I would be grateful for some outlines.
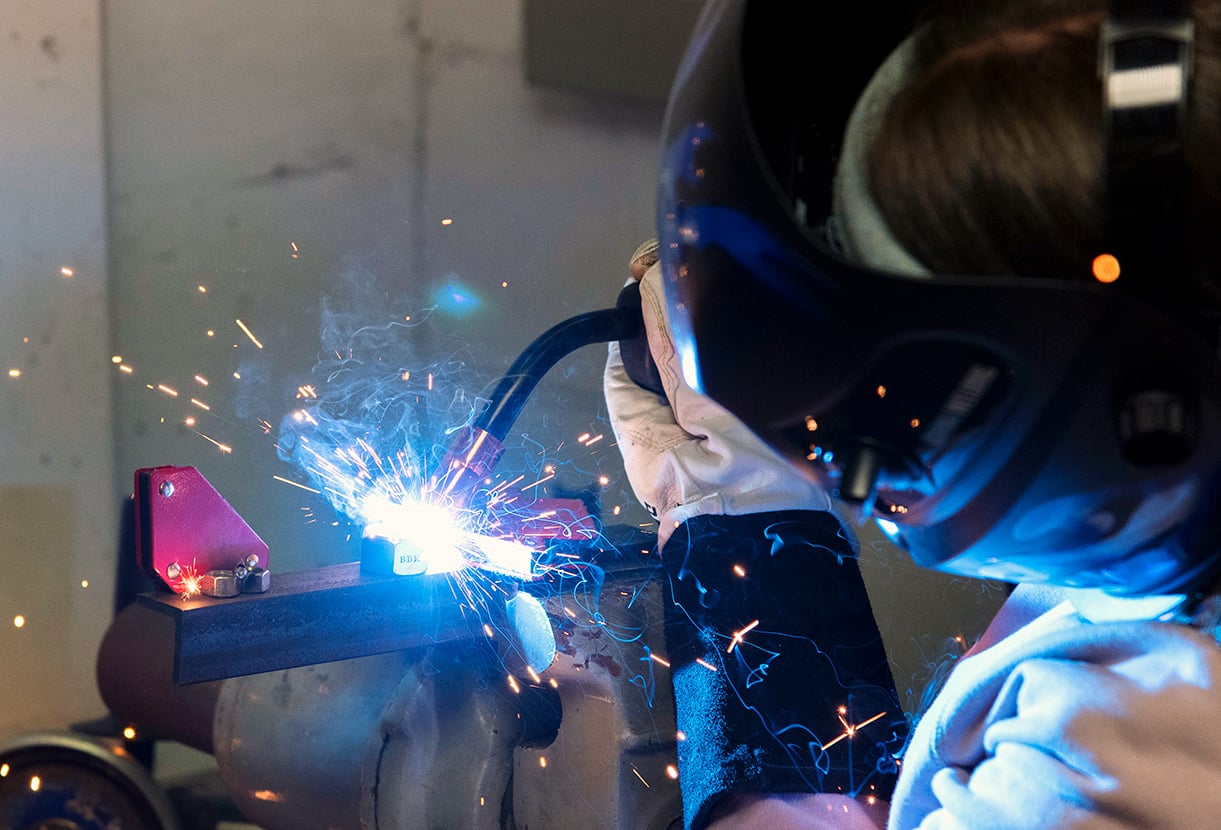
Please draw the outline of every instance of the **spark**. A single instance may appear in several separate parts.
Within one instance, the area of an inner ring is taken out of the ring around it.
[[[291,258],[295,259],[299,259],[299,248],[295,242],[290,242],[291,247],[292,249]]]
[[[232,447],[216,440],[201,432],[195,431],[196,434],[213,444],[222,452],[227,454],[232,452]]]
[[[156,388],[164,393],[173,397],[178,397],[179,394],[178,391],[164,384],[158,384]]]
[[[118,366],[119,370],[125,373],[129,374],[133,374],[133,369],[131,366],[123,364]]]
[[[264,349],[263,345],[255,336],[245,323],[239,319],[236,319],[235,322],[255,345],[260,349]]]
[[[494,638],[494,631],[488,623],[484,623],[483,628],[485,635],[490,639]]]
[[[554,473],[552,473],[528,485],[522,487],[521,490],[524,491],[534,487],[547,481],[554,478]]]
[[[621,511],[621,505],[615,505],[612,510],[612,515],[616,516],[620,515]]]
[[[41,777],[35,775],[30,778],[29,785],[29,789],[33,792],[38,792],[41,788]]]
[[[0,778],[4,778],[7,777],[11,769],[10,765],[8,763],[0,764]]]
[[[654,661],[667,668],[671,668],[671,663],[657,655],[650,652],[649,657]]]
[[[718,671],[717,667],[702,658],[697,658],[695,662],[711,671],[716,672]]]
[[[89,580],[85,579],[83,579],[80,584],[82,589],[87,589],[89,586]]]
[[[24,627],[26,623],[26,619],[23,615],[19,614],[13,618],[13,625],[18,628]]]
[[[636,776],[646,787],[651,789],[651,787],[638,770],[634,765],[629,765]]]
[[[506,281],[502,281],[501,286],[503,288],[507,288],[508,286],[508,282]]]
[[[199,293],[206,293],[207,291],[206,287],[201,284],[197,286],[197,289]]]
[[[539,764],[540,768],[546,768],[547,764],[547,760],[545,756],[539,756]]]
[[[518,682],[514,676],[510,674],[507,677],[508,683],[510,687],[516,694],[520,694],[521,688]]]
[[[759,625],[760,620],[756,619],[740,630],[734,633],[731,641],[727,649],[727,653],[731,653],[737,645],[741,644],[744,635]]]
[[[111,357],[111,362],[115,364],[121,364],[123,359],[121,355],[115,355]]]
[[[75,276],[75,272],[73,268],[66,266],[60,268],[60,274],[65,278],[71,278]]]
[[[124,738],[127,740],[134,740],[137,734],[137,732],[134,726],[129,725],[124,728],[122,733]]]
[[[846,711],[846,707],[840,706],[837,712],[837,717],[845,729],[842,733],[827,743],[821,746],[820,749],[824,750],[847,738],[848,739],[853,738],[857,731],[883,717],[887,713],[884,711],[880,712],[869,718],[857,724],[849,724],[845,717]]]
[[[16,378],[21,377],[21,370],[17,368],[9,368],[8,373],[9,377]]]
[[[679,774],[676,765],[672,764],[667,764],[665,768],[666,773],[669,778],[673,780],[677,780]]]
[[[746,573],[745,569],[739,564],[735,564],[732,569],[735,574],[740,577],[745,577]]]
[[[542,680],[536,671],[532,667],[527,665],[526,668],[527,672],[531,677],[535,684],[541,684]]]
[[[191,397],[190,402],[194,405],[206,411],[211,411],[210,406],[203,402],[198,399]]]
[[[442,226],[447,226],[452,225],[453,221],[452,218],[444,218],[440,221]]]
[[[201,375],[197,374],[194,376],[194,380],[199,384],[203,386],[208,386],[209,384],[208,380]]]
[[[273,479],[307,491],[316,494],[321,494],[321,491],[277,475],[273,475]]]
[[[181,598],[185,601],[196,597],[200,595],[202,591],[201,578],[194,573],[188,572],[183,575],[179,583],[178,588]]]

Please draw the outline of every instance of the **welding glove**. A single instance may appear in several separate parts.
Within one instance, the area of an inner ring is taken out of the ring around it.
[[[789,467],[728,412],[684,383],[670,333],[655,244],[640,247],[630,263],[637,279],[649,351],[657,368],[660,393],[634,383],[617,344],[611,346],[604,379],[609,412],[629,480],[640,500],[659,518],[659,541],[670,593],[665,620],[665,642],[676,706],[679,778],[686,828],[743,826],[765,816],[801,817],[798,823],[772,822],[771,827],[811,827],[798,804],[823,809],[822,797],[835,798],[837,815],[857,802],[845,796],[886,800],[896,774],[894,756],[906,738],[906,725],[856,559],[856,541],[830,509],[831,499]]]
[[[661,282],[657,243],[654,239],[637,249],[630,263],[633,280],[638,280],[647,342],[662,386],[660,394],[641,387],[629,375],[618,343],[611,343],[604,376],[604,389],[610,418],[629,480],[638,499],[658,521],[659,546],[664,546],[676,526],[697,515],[736,515],[788,509],[829,510],[832,504],[826,493],[803,478],[724,408],[692,389],[682,377],[669,326]]]

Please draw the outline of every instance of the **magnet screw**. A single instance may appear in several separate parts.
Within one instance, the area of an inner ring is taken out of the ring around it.
[[[175,562],[171,562],[166,567],[166,578],[170,580],[177,580],[181,574],[181,569],[179,563]]]
[[[173,495],[175,488],[173,482],[165,479],[159,486],[159,492],[163,497],[168,498]]]

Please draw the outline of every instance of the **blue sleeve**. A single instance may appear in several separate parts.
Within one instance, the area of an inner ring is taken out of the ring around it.
[[[819,511],[788,511],[736,516],[698,516],[676,529],[662,552],[673,601],[667,605],[666,640],[672,671],[679,734],[678,763],[686,828],[702,828],[715,804],[728,794],[824,792],[889,799],[897,769],[895,758],[905,741],[908,728],[857,563],[855,541],[833,514]]]

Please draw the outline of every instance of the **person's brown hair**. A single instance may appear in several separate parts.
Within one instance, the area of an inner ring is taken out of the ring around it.
[[[876,202],[896,238],[933,273],[1041,275],[1089,279],[1091,260],[1102,250],[1103,204],[1102,88],[1097,73],[1099,27],[1106,16],[1106,0],[967,0],[941,3],[921,30],[914,77],[891,101],[871,154],[870,183]],[[1196,28],[1195,65],[1187,146],[1191,213],[1202,225],[1191,232],[1198,248],[1193,259],[1215,274],[1221,242],[1213,217],[1221,217],[1221,48],[1221,2],[1193,3]]]

